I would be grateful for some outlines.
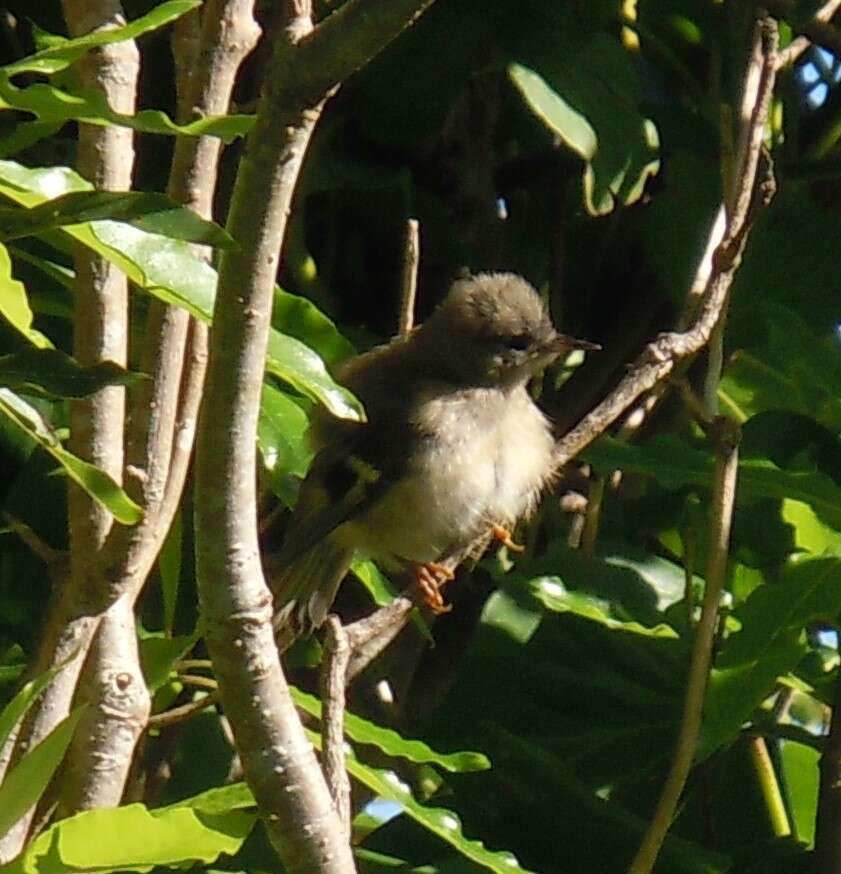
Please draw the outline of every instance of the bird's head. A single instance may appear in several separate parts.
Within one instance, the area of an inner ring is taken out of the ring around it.
[[[438,348],[439,354],[449,360],[466,381],[489,385],[514,386],[525,382],[561,355],[577,348],[592,350],[600,348],[595,344],[574,339],[558,333],[555,329],[544,303],[531,285],[519,276],[509,273],[480,274],[454,282],[446,298],[422,329]]]

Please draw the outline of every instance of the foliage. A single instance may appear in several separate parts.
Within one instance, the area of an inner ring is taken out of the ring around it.
[[[543,3],[533,0],[439,0],[428,14],[331,100],[306,160],[278,280],[258,433],[267,555],[277,546],[276,503],[291,507],[312,455],[305,433],[315,404],[352,419],[365,413],[329,370],[353,353],[394,334],[405,218],[419,218],[422,238],[418,316],[426,316],[458,270],[515,269],[537,285],[564,331],[599,341],[605,349],[582,367],[551,370],[539,388],[542,405],[566,428],[610,389],[645,342],[675,323],[721,196],[722,145],[733,132],[725,106],[737,105],[749,21],[730,4],[658,0]],[[453,613],[409,628],[352,689],[347,724],[357,805],[353,834],[361,871],[459,874],[477,871],[585,872],[625,870],[653,812],[674,745],[696,615],[704,583],[713,450],[688,409],[671,392],[633,440],[608,435],[588,449],[523,530],[526,554],[490,553],[470,579],[452,584]],[[145,379],[138,350],[150,296],[211,321],[217,274],[192,244],[237,245],[223,229],[227,192],[222,185],[216,223],[205,222],[162,195],[173,134],[210,132],[232,143],[253,124],[243,113],[176,124],[168,49],[157,31],[197,5],[190,0],[127,3],[127,27],[75,40],[59,36],[60,3],[8,5],[33,20],[17,30],[27,52],[18,58],[7,31],[0,39],[0,506],[9,525],[0,534],[0,741],[5,741],[51,674],[16,695],[14,681],[34,654],[47,591],[45,567],[19,539],[21,524],[58,549],[65,545],[64,478],[77,482],[127,526],[139,521],[140,507],[110,477],[66,450],[67,401],[114,383],[136,392]],[[693,773],[656,871],[666,874],[808,870],[814,845],[820,756],[838,674],[841,554],[841,309],[838,302],[838,93],[816,108],[803,96],[802,71],[821,57],[808,53],[782,75],[769,141],[780,192],[755,228],[735,281],[725,335],[719,409],[742,425],[742,452],[724,610]],[[134,803],[53,821],[7,871],[149,871],[156,866],[238,871],[276,870],[247,789],[228,780],[233,753],[219,713],[211,706],[178,728],[152,728],[144,739]],[[204,653],[196,607],[189,494],[139,607],[141,650],[156,713],[200,699],[189,676]],[[130,365],[83,367],[71,356],[72,249],[80,245],[123,268],[133,284],[133,339]],[[129,125],[146,136],[135,193],[98,193],[70,167],[77,122]],[[99,43],[143,35],[147,75],[136,116],[120,116],[74,82],[71,64]],[[10,771],[0,786],[0,832],[47,789],[82,714],[78,709]],[[596,475],[606,484],[594,551],[573,548],[576,518],[558,498],[586,487]],[[348,618],[367,612],[396,589],[373,564],[359,561],[336,606]],[[303,645],[288,657],[300,689],[315,687]],[[296,701],[312,721],[321,718],[318,700],[301,690]],[[700,391],[705,364],[700,360],[685,376]],[[770,753],[771,771],[761,772],[756,736]],[[224,156],[230,176],[239,151]]]

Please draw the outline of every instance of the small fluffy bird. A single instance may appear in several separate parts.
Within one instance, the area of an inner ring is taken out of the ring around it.
[[[279,639],[288,641],[322,623],[357,552],[391,570],[409,569],[425,590],[429,606],[441,613],[445,608],[437,586],[451,575],[445,563],[489,531],[511,546],[509,530],[533,508],[552,471],[553,439],[549,423],[526,390],[529,380],[559,356],[575,348],[598,349],[596,345],[558,334],[539,295],[525,280],[511,273],[485,273],[456,281],[434,315],[409,335],[349,360],[338,378],[364,403],[367,422],[340,420],[319,411],[313,419],[311,435],[317,452],[298,499],[272,581]]]

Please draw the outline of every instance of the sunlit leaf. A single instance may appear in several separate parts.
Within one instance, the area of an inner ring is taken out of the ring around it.
[[[170,135],[216,136],[228,143],[248,133],[254,122],[253,116],[243,115],[207,116],[182,125],[176,124],[161,110],[142,110],[133,115],[118,114],[109,107],[103,93],[99,91],[82,91],[71,93],[41,82],[20,89],[15,86],[0,71],[0,109],[15,110],[31,113],[42,123],[55,125],[75,121],[104,126],[112,124],[128,127],[143,133]]]
[[[185,308],[195,317],[209,322],[212,317],[217,278],[215,270],[202,259],[196,256],[186,242],[146,232],[126,223],[103,220],[65,228],[61,231],[119,266],[136,285],[167,303]],[[306,396],[323,404],[337,417],[358,419],[363,415],[361,406],[351,393],[332,379],[319,355],[299,340],[272,329],[269,336],[266,363],[267,369]],[[89,190],[90,184],[69,168],[48,168],[33,170],[11,161],[0,161],[0,192],[21,205],[33,206],[66,192]]]
[[[453,812],[439,807],[431,807],[420,803],[412,795],[409,789],[393,772],[370,767],[360,762],[356,757],[351,755],[346,760],[347,771],[381,798],[389,800],[399,805],[408,816],[453,847],[464,856],[477,864],[498,874],[509,874],[519,872],[529,874],[510,852],[488,850],[482,842],[467,838],[463,833],[460,820]],[[308,731],[308,735],[316,747],[320,747],[320,739],[314,732]]]
[[[148,13],[123,26],[97,31],[70,40],[50,33],[48,40],[41,35],[41,42],[48,42],[50,46],[20,60],[0,68],[0,72],[10,76],[25,72],[48,74],[54,73],[64,69],[94,47],[136,38],[170,23],[189,11],[201,5],[201,0],[166,0]]]
[[[220,227],[214,223],[203,219],[189,209],[173,201],[165,195],[152,192],[115,192],[91,191],[72,191],[29,208],[0,208],[0,235],[6,240],[33,235],[59,227],[100,220],[127,222],[143,230],[173,239],[206,244],[227,249],[234,245],[232,238]]]
[[[57,822],[44,831],[6,871],[10,874],[35,874],[49,870],[53,874],[69,874],[73,872],[147,872],[158,866],[185,867],[198,863],[211,863],[221,855],[236,853],[253,827],[256,817],[254,811],[242,809],[253,807],[253,799],[241,783],[160,809],[150,811],[144,804],[132,804],[110,809],[88,810]]]
[[[14,727],[27,712],[40,694],[53,679],[65,666],[66,662],[50,669],[27,683],[3,709],[0,713],[0,750],[4,747],[6,741]]]
[[[34,344],[41,348],[49,348],[51,344],[48,339],[32,327],[33,316],[29,303],[26,290],[23,284],[13,278],[12,273],[11,261],[7,248],[0,243],[0,313],[9,323]]]

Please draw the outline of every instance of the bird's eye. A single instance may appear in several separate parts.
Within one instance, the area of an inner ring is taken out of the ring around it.
[[[530,345],[530,337],[526,334],[519,334],[511,336],[508,340],[508,347],[517,351],[524,351],[528,349]]]

